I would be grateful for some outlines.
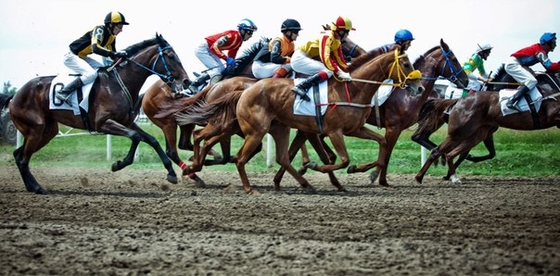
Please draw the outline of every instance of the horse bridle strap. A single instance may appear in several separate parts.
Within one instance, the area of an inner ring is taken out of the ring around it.
[[[167,83],[173,82],[175,78],[173,76],[170,71],[168,66],[167,63],[163,57],[163,51],[167,49],[172,49],[171,45],[164,48],[160,48],[162,47],[158,45],[158,56],[152,65],[151,69],[133,60],[130,60],[139,66],[158,76]],[[160,58],[161,57],[162,62],[165,69],[166,73],[165,75],[155,71],[155,68]]]

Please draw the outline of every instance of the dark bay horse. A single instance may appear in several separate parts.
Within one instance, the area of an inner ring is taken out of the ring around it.
[[[445,140],[432,151],[428,159],[415,178],[418,183],[422,182],[424,176],[431,164],[435,162],[440,156],[444,156],[448,166],[448,175],[453,183],[461,183],[452,160],[458,155],[469,151],[476,145],[490,136],[500,127],[518,130],[531,130],[544,129],[556,126],[560,128],[560,72],[551,72],[547,74],[537,74],[538,86],[543,98],[539,100],[542,104],[535,119],[530,112],[518,112],[504,116],[501,111],[499,93],[488,91],[480,91],[458,101],[449,115],[448,128],[448,134]]]
[[[369,53],[356,58],[349,67],[354,79],[351,83],[338,82],[335,78],[331,78],[328,83],[329,89],[328,99],[329,109],[324,117],[323,133],[329,137],[341,160],[340,164],[315,165],[311,169],[323,172],[330,172],[342,168],[347,167],[350,161],[344,142],[343,136],[348,135],[377,141],[381,144],[385,143],[384,137],[369,129],[364,126],[366,119],[371,111],[370,105],[373,95],[383,80],[389,78],[402,85],[410,85],[413,90],[423,91],[423,87],[420,82],[420,72],[416,71],[406,55],[399,56],[397,51],[374,58]],[[241,129],[245,136],[244,142],[237,155],[236,164],[246,193],[258,194],[249,183],[245,166],[266,133],[270,133],[274,138],[276,146],[276,161],[292,175],[305,190],[315,191],[309,182],[298,173],[291,164],[288,155],[288,149],[290,128],[296,128],[308,133],[319,133],[319,127],[314,117],[294,115],[293,108],[295,97],[291,90],[294,81],[290,79],[263,79],[241,92],[238,101],[229,101],[225,96],[223,102],[206,106],[208,117],[227,109],[235,109],[238,122]]]
[[[123,160],[115,162],[112,166],[112,171],[117,171],[133,163],[135,150],[140,142],[145,142],[155,149],[168,172],[167,180],[173,183],[177,183],[177,178],[171,163],[156,139],[141,129],[134,121],[139,109],[139,92],[146,79],[154,73],[174,88],[178,81],[182,87],[184,81],[188,81],[188,76],[178,56],[168,42],[161,35],[157,34],[155,38],[143,41],[125,49],[130,58],[113,67],[99,69],[98,77],[91,90],[87,119],[85,123],[79,115],[74,115],[72,110],[49,110],[49,92],[54,76],[43,76],[32,79],[19,89],[10,104],[10,113],[15,125],[24,137],[23,145],[15,150],[13,154],[27,191],[42,194],[46,192],[35,179],[29,169],[29,163],[32,155],[46,145],[58,134],[58,123],[78,129],[86,129],[90,131],[128,137],[132,141],[130,150]]]
[[[370,170],[374,164],[377,169],[371,173],[370,177],[372,184],[379,176],[379,184],[385,186],[389,186],[386,178],[388,165],[392,152],[401,133],[406,129],[414,125],[417,121],[419,111],[428,98],[437,79],[444,78],[454,83],[460,87],[465,87],[469,79],[462,69],[461,63],[457,59],[453,52],[445,42],[441,39],[438,45],[433,47],[427,51],[414,62],[414,67],[422,72],[422,85],[426,88],[420,96],[412,95],[404,88],[395,87],[390,96],[382,106],[373,106],[370,114],[367,118],[366,123],[371,125],[385,128],[385,144],[380,144],[380,151],[377,163],[359,167],[355,166],[349,166],[348,173],[363,172]],[[304,142],[305,138],[301,132],[298,132],[290,147],[290,157],[293,158],[300,144]],[[279,186],[284,170],[282,167],[275,176],[274,181]],[[329,149],[325,143],[324,148]],[[374,53],[378,55],[381,53]]]
[[[418,123],[418,127],[411,137],[413,140],[430,151],[437,147],[437,144],[430,140],[430,136],[448,122],[449,111],[460,99],[452,99],[430,98],[425,103],[420,112]],[[502,89],[516,89],[518,85],[515,80],[507,73],[502,65],[497,71],[492,82],[486,84],[486,91],[498,91]],[[483,142],[488,151],[488,155],[478,156],[472,156],[467,152],[461,153],[454,165],[456,169],[465,159],[475,163],[480,162],[494,158],[496,154],[493,138],[493,135],[489,135]],[[442,164],[447,163],[442,156]],[[449,180],[449,175],[444,177],[445,180]],[[475,93],[478,91],[470,91],[469,94]]]

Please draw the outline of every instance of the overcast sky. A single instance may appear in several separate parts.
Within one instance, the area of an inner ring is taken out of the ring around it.
[[[203,66],[194,55],[194,48],[208,35],[234,28],[241,19],[248,18],[254,21],[259,28],[252,39],[246,42],[245,47],[262,36],[271,37],[279,35],[281,22],[287,18],[294,18],[300,22],[303,29],[295,45],[317,36],[321,30],[321,25],[335,20],[339,15],[349,17],[357,30],[351,33],[350,38],[367,50],[391,42],[396,31],[402,28],[409,29],[416,38],[408,52],[412,61],[433,46],[438,45],[440,37],[444,39],[462,62],[476,49],[476,43],[490,43],[495,47],[486,64],[487,71],[495,71],[516,49],[536,43],[543,32],[558,32],[560,25],[560,0],[412,0],[389,1],[337,0],[309,1],[298,0],[270,1],[255,0],[235,1],[176,1],[98,0],[94,1],[76,0],[0,0],[0,83],[9,82],[18,88],[36,75],[67,74],[68,70],[63,65],[62,58],[72,41],[102,22],[108,12],[115,10],[122,12],[130,23],[117,38],[117,48],[121,49],[143,40],[155,37],[156,32],[161,33],[175,49],[189,73],[202,70]],[[558,49],[549,55],[553,61],[559,61]]]

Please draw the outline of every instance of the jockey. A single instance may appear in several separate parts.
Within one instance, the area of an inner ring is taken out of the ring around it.
[[[379,47],[371,51],[372,52],[378,51],[381,54],[389,52],[395,50],[396,46],[400,46],[400,51],[401,53],[405,53],[407,49],[411,46],[412,41],[415,39],[410,31],[406,29],[401,29],[396,32],[394,38],[394,43],[390,43]]]
[[[480,82],[486,83],[490,81],[490,77],[488,76],[484,67],[484,62],[490,54],[493,47],[489,44],[477,44],[477,49],[463,65],[463,69],[469,78],[469,82],[466,88],[468,92],[468,90],[479,90],[483,87]],[[478,69],[479,75],[478,75],[473,72]]]
[[[70,105],[69,97],[73,91],[82,86],[94,82],[97,76],[97,69],[104,66],[102,63],[88,56],[93,53],[106,57],[110,57],[113,60],[127,57],[127,53],[123,51],[115,52],[116,36],[123,31],[123,25],[129,25],[122,13],[118,12],[109,12],[104,19],[104,25],[100,25],[93,28],[93,30],[87,32],[81,37],[74,41],[69,45],[70,51],[64,57],[64,64],[73,71],[81,75],[62,89],[56,92],[55,96],[57,99]]]
[[[530,91],[537,85],[537,81],[529,67],[537,63],[541,63],[544,68],[548,71],[560,70],[560,62],[551,62],[547,54],[556,48],[556,33],[547,33],[542,34],[539,43],[520,49],[512,54],[509,61],[505,63],[505,71],[513,77],[517,82],[521,84],[517,91],[508,101],[506,105],[508,108],[517,109],[516,105],[523,95]]]
[[[187,95],[193,95],[197,93],[199,86],[215,76],[220,75],[225,70],[231,72],[235,69],[236,63],[235,58],[243,42],[249,40],[257,29],[257,27],[250,19],[242,19],[237,26],[237,30],[229,30],[206,37],[204,42],[199,45],[195,51],[196,57],[209,69],[201,75],[193,82],[192,82],[187,91]],[[227,67],[222,64],[222,60],[226,61]],[[227,50],[227,55],[222,51]]]
[[[341,43],[349,34],[350,30],[356,30],[352,26],[351,20],[347,18],[339,17],[331,24],[331,31],[314,40],[308,41],[298,48],[294,53],[291,60],[293,70],[310,76],[292,88],[292,91],[301,97],[304,101],[310,101],[309,95],[307,97],[306,91],[315,84],[327,80],[336,72],[338,78],[344,81],[351,81],[351,75],[346,72],[347,66],[342,50]]]
[[[280,31],[284,34],[275,38],[270,41],[267,47],[263,47],[256,56],[252,65],[252,72],[255,77],[260,79],[272,77],[275,78],[284,78],[292,71],[291,64],[291,57],[295,49],[295,41],[299,35],[299,31],[302,30],[299,21],[292,19],[287,19],[282,23]]]

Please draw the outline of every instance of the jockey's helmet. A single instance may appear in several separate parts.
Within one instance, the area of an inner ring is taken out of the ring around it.
[[[402,29],[397,31],[394,38],[394,42],[398,44],[408,41],[411,41],[415,39],[410,31],[406,29]]]
[[[551,41],[556,39],[556,33],[551,33],[547,32],[542,35],[539,42],[542,46],[543,45]]]
[[[106,15],[104,22],[106,25],[111,23],[114,24],[118,24],[129,25],[128,21],[127,23],[124,16],[122,13],[114,11],[115,12],[111,12]]]
[[[331,30],[335,31],[342,30],[351,31],[349,30],[354,30],[356,29],[352,27],[352,21],[348,18],[344,18],[340,16],[336,19],[336,21],[332,23]]]
[[[477,48],[476,52],[478,53],[486,51],[489,51],[493,49],[493,48],[494,47],[489,44],[477,44]]]
[[[256,25],[249,19],[245,18],[240,21],[237,26],[239,31],[243,30],[248,31],[255,31],[258,29]]]
[[[287,19],[282,23],[281,30],[282,32],[287,31],[300,31],[301,29],[300,23],[297,20],[293,19]]]

